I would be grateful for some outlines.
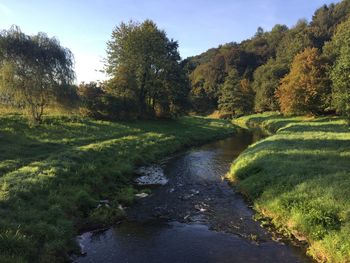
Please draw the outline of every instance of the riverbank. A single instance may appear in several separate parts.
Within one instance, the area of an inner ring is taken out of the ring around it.
[[[0,262],[61,262],[66,259],[67,253],[74,245],[73,238],[81,228],[111,224],[124,215],[121,207],[131,203],[136,192],[132,187],[132,174],[135,167],[153,161],[184,148],[227,136],[235,131],[235,127],[226,121],[192,117],[186,117],[173,121],[156,121],[110,122],[70,117],[47,117],[40,127],[31,128],[21,116],[15,115],[1,116],[0,129],[1,150],[0,155],[0,208],[1,212],[0,223]],[[101,200],[108,200],[108,208],[96,209]]]
[[[309,244],[308,253],[317,260],[321,262],[350,262],[350,256],[350,142],[350,133],[349,124],[347,119],[327,117],[322,118],[302,117],[294,117],[286,118],[274,113],[266,113],[248,116],[237,119],[234,123],[247,128],[260,128],[273,135],[252,145],[235,160],[227,177],[236,184],[238,190],[245,194],[252,202],[256,211],[265,217],[270,218],[272,223],[283,232],[292,234],[300,240],[305,241]]]
[[[143,262],[160,263],[166,262],[171,263],[187,262],[196,263],[269,263],[273,262],[296,263],[311,263],[310,259],[305,256],[305,251],[285,243],[280,242],[279,236],[273,236],[260,226],[260,222],[253,219],[253,210],[249,208],[240,194],[232,190],[227,181],[222,179],[229,169],[232,161],[245,149],[257,139],[259,135],[242,130],[232,136],[183,151],[162,161],[161,166],[168,181],[166,185],[155,187],[149,196],[135,200],[133,204],[126,209],[127,218],[117,225],[108,229],[83,233],[77,238],[84,249],[85,255],[76,259],[75,263],[82,263],[101,262],[108,263],[121,262],[138,263]]]

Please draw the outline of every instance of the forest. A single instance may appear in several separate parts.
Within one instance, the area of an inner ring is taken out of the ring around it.
[[[349,17],[350,1],[343,1],[337,4],[325,5],[315,11],[311,21],[299,20],[291,29],[284,25],[275,25],[271,31],[266,32],[260,27],[253,37],[240,43],[227,43],[217,48],[213,48],[200,55],[185,59],[182,64],[190,79],[191,87],[189,97],[192,109],[198,112],[207,113],[218,109],[221,115],[232,117],[255,112],[274,111],[278,110],[287,115],[293,114],[298,115],[309,114],[316,115],[333,114],[348,115],[349,104],[348,89],[349,66],[348,61]]]
[[[199,55],[181,60],[178,50],[178,42],[168,38],[165,31],[159,29],[153,21],[122,23],[115,28],[107,45],[107,53],[104,70],[109,77],[107,81],[86,83],[74,85],[73,56],[70,51],[60,46],[58,39],[50,39],[44,32],[34,36],[28,36],[17,27],[2,31],[1,40],[2,104],[10,105],[25,110],[34,122],[39,122],[45,109],[48,105],[79,110],[80,114],[100,119],[125,119],[170,118],[186,114],[196,114],[207,115],[217,111],[220,117],[228,118],[256,112],[279,111],[287,115],[321,115],[328,114],[349,115],[349,49],[348,45],[350,22],[349,18],[350,2],[346,0],[336,4],[324,5],[315,12],[310,22],[301,19],[291,28],[279,24],[274,26],[270,32],[259,27],[253,37],[238,43],[228,43],[209,50]],[[21,77],[15,79],[15,74]]]
[[[77,236],[87,231],[104,230],[128,220],[127,209],[140,201],[138,196],[156,196],[161,191],[152,187],[135,187],[135,169],[141,166],[163,164],[163,157],[182,156],[201,172],[205,164],[218,165],[215,155],[221,151],[205,148],[180,152],[185,149],[226,138],[238,141],[220,141],[214,146],[224,150],[226,142],[238,147],[230,158],[231,169],[225,174],[221,167],[216,167],[220,174],[215,183],[221,190],[240,193],[239,201],[255,213],[248,221],[271,232],[274,241],[286,241],[286,248],[294,261],[295,253],[288,250],[291,243],[294,251],[302,251],[302,261],[315,260],[319,262],[350,262],[349,148],[350,144],[350,0],[343,0],[337,3],[322,6],[315,11],[310,21],[301,18],[292,27],[277,23],[269,32],[259,26],[251,38],[238,42],[224,43],[196,56],[181,58],[177,41],[172,38],[152,20],[121,22],[113,28],[106,44],[103,72],[107,76],[106,80],[77,83],[74,54],[57,39],[45,33],[27,34],[16,24],[0,33],[0,262],[81,262],[78,256],[85,255],[76,240]],[[258,245],[260,236],[254,232],[239,232],[242,217],[238,216],[234,225],[230,219],[219,223],[232,225],[229,234],[238,230],[238,237]],[[182,192],[172,205],[183,204],[201,196],[202,192],[190,188],[189,193]],[[200,203],[191,206],[195,213],[209,214],[208,197],[204,196]],[[176,211],[187,224],[192,216],[186,211]],[[201,184],[203,195],[212,188],[209,182]],[[157,220],[169,217],[169,210],[165,215],[156,210]],[[173,193],[175,188],[171,185],[166,193]],[[255,135],[257,129],[264,135]],[[190,168],[185,171],[195,173]]]

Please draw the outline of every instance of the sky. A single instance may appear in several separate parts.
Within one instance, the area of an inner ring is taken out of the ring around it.
[[[180,54],[182,58],[199,54],[210,48],[233,41],[238,42],[253,36],[260,25],[265,30],[270,30],[276,23],[292,26],[300,19],[304,18],[310,21],[315,10],[325,4],[329,4],[340,0],[185,0],[0,0],[0,30],[8,29],[13,25],[19,26],[24,33],[31,35],[40,32],[45,32],[50,37],[55,37],[59,39],[62,46],[69,48],[75,56],[75,69],[77,77],[76,83],[101,80],[107,77],[100,72],[103,68],[103,60],[106,55],[106,43],[110,38],[112,30],[120,23],[132,20],[141,22],[146,19],[152,19],[159,27],[167,32],[168,37],[178,41]]]

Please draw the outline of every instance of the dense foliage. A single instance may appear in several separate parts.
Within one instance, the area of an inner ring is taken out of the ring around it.
[[[318,114],[323,113],[325,109],[329,106],[329,96],[330,98],[329,83],[326,74],[327,65],[324,60],[320,57],[316,48],[307,48],[301,53],[295,56],[294,60],[291,67],[290,73],[283,78],[279,87],[276,91],[276,96],[278,99],[281,111],[286,114]]]
[[[290,28],[283,25],[276,25],[270,32],[264,32],[263,28],[258,28],[257,33],[251,38],[240,43],[231,43],[211,49],[197,56],[191,57],[183,61],[183,67],[188,72],[191,85],[190,96],[193,110],[199,113],[206,113],[218,109],[224,114],[226,110],[225,100],[219,100],[220,94],[220,88],[229,77],[233,81],[229,74],[234,68],[237,72],[235,83],[247,78],[252,84],[252,88],[255,93],[254,104],[254,111],[259,112],[271,110],[280,110],[295,114],[303,114],[307,112],[317,114],[335,111],[341,114],[349,114],[350,105],[349,94],[349,67],[350,63],[349,50],[349,24],[348,19],[350,12],[350,0],[344,0],[336,4],[324,5],[315,12],[310,23],[304,20],[298,21],[296,25]],[[284,87],[288,78],[284,78],[290,71],[295,58],[310,48],[314,48],[318,50],[320,58],[315,63],[314,68],[318,73],[322,72],[322,81],[308,84],[317,86],[307,88],[319,94],[312,95],[319,98],[313,102],[314,110],[295,109],[305,103],[305,96],[290,96],[288,100],[294,106],[294,110],[285,111],[285,108],[280,108],[280,104],[275,94],[283,78]],[[324,65],[326,59],[329,66]]]
[[[238,73],[236,69],[232,69],[229,74],[224,83],[220,88],[218,101],[219,105],[219,109],[222,114],[222,116],[229,117],[239,116],[248,113],[252,111],[253,101],[253,93],[250,87],[250,83],[248,79],[243,79],[239,82]]]
[[[333,66],[330,71],[330,77],[333,83],[332,100],[333,106],[338,113],[343,114],[350,115],[350,17],[348,20],[339,25],[334,36],[333,35],[332,41],[327,43],[325,47],[325,52],[333,62]]]
[[[107,81],[100,83],[81,83],[78,89],[80,104],[80,111],[83,115],[103,119],[127,119],[168,118],[175,117],[190,111],[199,114],[208,114],[218,109],[221,116],[235,116],[254,111],[259,112],[279,110],[287,114],[319,114],[335,112],[342,115],[350,115],[350,92],[349,79],[350,65],[349,28],[350,0],[344,0],[336,4],[324,5],[315,12],[310,22],[301,19],[291,28],[278,24],[269,31],[264,31],[260,26],[252,38],[245,40],[240,43],[230,43],[210,49],[202,54],[181,61],[178,50],[178,42],[168,38],[165,31],[159,29],[153,21],[120,23],[112,32],[111,38],[107,45],[107,56],[105,62],[105,71],[109,77]],[[41,33],[36,36],[27,36],[16,29],[2,32],[0,49],[1,75],[1,92],[0,101],[12,104],[27,109],[31,114],[33,120],[39,122],[42,117],[44,107],[53,102],[64,105],[77,100],[77,90],[70,83],[74,75],[72,69],[72,57],[69,51],[60,47],[57,40],[48,38]],[[17,41],[13,49],[9,48],[11,41]],[[306,55],[311,50],[316,55]],[[308,59],[305,64],[302,59]]]
[[[253,76],[254,80],[253,84],[253,88],[255,92],[255,111],[260,112],[271,110],[278,110],[278,103],[276,98],[274,94],[276,90],[279,85],[280,79],[288,72],[288,68],[285,63],[279,62],[272,58],[267,61],[267,63],[263,65],[256,69]]]
[[[1,97],[6,98],[12,103],[25,109],[34,122],[41,122],[44,110],[50,103],[57,102],[71,88],[71,84],[74,79],[73,62],[73,55],[69,50],[62,47],[56,39],[50,38],[45,33],[40,33],[34,36],[29,36],[22,33],[18,27],[14,27],[9,30],[5,30],[0,33],[0,85]]]
[[[106,84],[106,91],[113,96],[121,100],[125,111],[131,115],[139,118],[156,117],[168,117],[180,114],[186,106],[188,90],[187,78],[182,68],[179,63],[180,59],[178,51],[178,43],[168,39],[165,32],[158,29],[154,22],[147,20],[140,24],[132,22],[127,24],[121,23],[112,33],[112,39],[108,42],[107,49],[107,55],[106,71],[111,78]]]

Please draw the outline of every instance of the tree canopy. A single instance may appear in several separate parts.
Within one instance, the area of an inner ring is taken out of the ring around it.
[[[107,50],[106,71],[111,78],[107,84],[107,91],[125,101],[133,101],[133,105],[134,113],[138,118],[142,118],[154,116],[163,117],[173,116],[181,113],[185,106],[187,97],[188,89],[187,77],[183,69],[180,65],[180,57],[178,51],[178,42],[168,39],[165,32],[158,29],[155,23],[151,20],[147,20],[142,23],[131,22],[127,23],[121,23],[112,33],[112,37],[107,46]]]
[[[332,104],[334,108],[338,113],[343,114],[350,115],[350,17],[348,20],[339,25],[331,41],[326,44],[325,48],[325,52],[333,63],[333,65],[330,70],[330,78],[332,81]]]
[[[73,55],[68,49],[61,47],[57,39],[48,37],[45,33],[39,33],[33,36],[24,35],[18,27],[13,27],[9,30],[5,30],[0,33],[0,89],[1,95],[9,98],[12,103],[23,108],[27,111],[34,122],[41,122],[44,110],[50,103],[54,103],[61,93],[61,89],[69,88],[75,77],[73,69]]]
[[[329,83],[326,74],[327,66],[325,62],[320,56],[318,50],[315,48],[306,48],[304,51],[295,56],[291,68],[290,73],[283,78],[279,87],[276,92],[281,111],[287,114],[318,114],[323,112],[329,105],[328,95],[330,94]]]
[[[350,10],[350,0],[344,0],[336,4],[324,5],[315,11],[311,21],[300,20],[290,28],[284,25],[276,24],[270,32],[259,27],[254,36],[239,43],[229,43],[209,50],[199,55],[185,59],[182,64],[189,76],[191,85],[190,97],[194,111],[201,113],[206,113],[220,108],[220,91],[232,70],[237,70],[236,83],[243,79],[248,79],[255,94],[254,103],[254,110],[258,112],[280,109],[280,103],[274,95],[282,80],[291,70],[296,57],[306,49],[316,48],[319,52],[316,61],[315,69],[320,66],[318,73],[328,71],[325,77],[329,85],[328,89],[332,88],[332,92],[327,92],[327,103],[319,99],[319,109],[323,107],[322,112],[335,110],[340,114],[344,114],[348,111],[346,108],[348,104],[348,66],[349,61],[348,48],[348,35],[349,29],[346,25]],[[318,91],[323,92],[317,87],[313,87]],[[298,114],[305,111],[301,109]],[[332,79],[332,85],[328,81]],[[321,98],[325,94],[319,94]],[[229,81],[233,81],[231,76]],[[332,101],[332,105],[328,102]]]
[[[229,117],[239,116],[245,114],[252,112],[254,95],[250,87],[249,80],[245,79],[239,80],[239,75],[237,69],[232,69],[229,74],[224,83],[220,89],[218,101],[218,108],[222,116]]]
[[[81,113],[92,117],[112,119],[171,118],[190,111],[199,114],[209,114],[216,110],[234,116],[252,111],[258,112],[280,110],[287,114],[302,114],[306,113],[319,114],[333,112],[350,115],[349,58],[350,28],[349,24],[350,0],[344,0],[336,4],[323,5],[315,11],[311,21],[301,20],[289,28],[285,25],[277,24],[268,32],[259,26],[254,36],[239,43],[232,42],[212,48],[201,54],[181,60],[178,50],[178,43],[172,39],[152,21],[122,23],[115,27],[107,44],[107,53],[104,70],[110,78],[102,83],[83,83],[77,88],[71,85],[74,78],[73,65],[73,57],[70,51],[60,46],[58,41],[41,33],[35,36],[27,36],[17,28],[2,32],[0,42],[0,71],[1,91],[0,102],[5,101],[27,110],[35,121],[40,121],[44,108],[53,103],[64,104],[79,91]]]

